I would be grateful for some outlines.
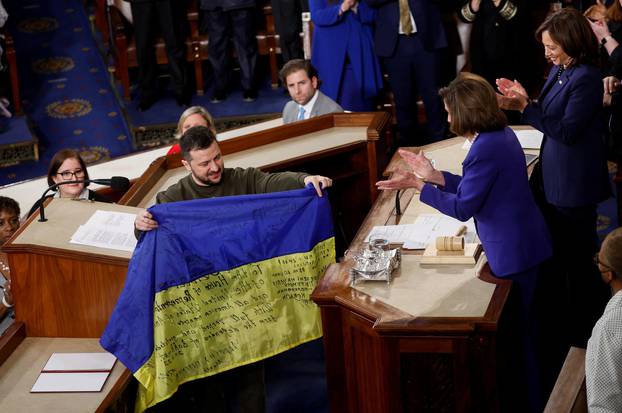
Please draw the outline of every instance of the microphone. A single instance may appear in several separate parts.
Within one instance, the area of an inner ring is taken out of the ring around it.
[[[120,176],[114,176],[109,179],[93,179],[85,181],[97,184],[106,186],[110,186],[113,191],[125,191],[130,187],[130,182],[128,178]]]
[[[47,188],[39,199],[40,206],[39,210],[40,214],[39,222],[43,222],[47,221],[44,212],[44,198],[49,191],[54,191],[61,185],[69,184],[84,183],[86,187],[89,183],[93,183],[111,187],[113,191],[125,191],[130,187],[130,182],[128,178],[119,176],[114,176],[109,179],[97,179],[79,180],[63,181],[55,184]]]

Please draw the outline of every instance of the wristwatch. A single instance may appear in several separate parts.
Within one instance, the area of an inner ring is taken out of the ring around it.
[[[606,35],[608,36],[603,37],[600,42],[600,44],[604,46],[606,44],[610,37],[611,38],[613,37],[610,35]]]

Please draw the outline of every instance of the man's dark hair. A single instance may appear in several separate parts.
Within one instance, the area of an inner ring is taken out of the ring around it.
[[[280,78],[282,83],[285,88],[287,88],[286,80],[289,75],[300,70],[304,70],[309,78],[310,79],[314,77],[318,78],[319,83],[319,79],[317,71],[314,67],[309,60],[299,59],[292,59],[287,62],[282,68],[279,73]]]
[[[216,140],[216,136],[210,128],[202,126],[196,126],[189,129],[181,136],[180,143],[181,152],[184,158],[187,162],[191,159],[190,152],[194,150],[201,150],[209,148]]]
[[[10,212],[14,213],[19,219],[20,213],[20,208],[18,203],[13,199],[8,197],[0,196],[0,212]]]

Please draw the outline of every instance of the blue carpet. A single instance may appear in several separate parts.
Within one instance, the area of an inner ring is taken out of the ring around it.
[[[0,134],[0,145],[9,145],[31,140],[32,139],[32,135],[28,127],[26,119],[22,116],[14,116],[10,118],[2,118],[2,123],[6,122],[6,130]]]
[[[211,103],[212,90],[209,86],[203,96],[193,95],[191,105],[197,105],[205,107],[215,118],[221,118],[282,112],[283,108],[290,98],[282,89],[272,89],[270,85],[270,79],[265,76],[258,93],[258,99],[253,102],[245,102],[242,98],[242,92],[239,82],[234,81],[237,76],[233,76],[232,90],[227,96],[227,100],[217,103]],[[173,92],[164,86],[159,100],[148,110],[140,113],[137,109],[139,96],[137,92],[132,93],[132,102],[124,102],[124,104],[129,122],[133,128],[152,125],[171,124],[176,124],[184,108],[177,106]],[[211,85],[209,76],[205,85]]]
[[[34,126],[33,131],[39,140],[40,162],[28,162],[1,170],[0,185],[44,175],[49,161],[55,152],[64,148],[78,149],[87,163],[127,154],[133,150],[128,126],[121,115],[121,109],[116,99],[108,79],[107,71],[90,31],[89,22],[81,2],[77,0],[27,0],[7,3],[10,18],[7,25],[14,38],[17,52],[20,83],[25,112]]]

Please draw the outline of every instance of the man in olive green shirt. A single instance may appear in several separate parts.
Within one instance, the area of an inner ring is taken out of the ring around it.
[[[332,185],[331,179],[321,176],[313,176],[302,173],[287,172],[277,173],[266,173],[254,168],[225,168],[220,149],[213,132],[206,127],[198,126],[186,131],[179,141],[184,159],[181,164],[191,173],[166,190],[157,194],[156,203],[164,203],[213,197],[265,193],[297,189],[312,183],[318,195],[322,197],[322,190]],[[164,411],[177,410],[181,411],[208,410],[215,413],[226,412],[238,401],[240,412],[265,413],[264,362],[259,361],[202,379],[192,381],[181,386],[174,396],[158,404],[156,411]],[[158,224],[147,210],[140,210],[135,221],[135,231],[149,231],[157,228]]]
[[[271,173],[266,173],[254,168],[225,168],[220,149],[213,132],[206,127],[198,126],[186,131],[180,141],[181,150],[184,157],[182,164],[191,173],[166,190],[157,194],[156,203],[162,203],[223,196],[268,193],[302,188],[308,184],[312,184],[317,191],[318,196],[322,196],[322,190],[332,185],[332,180],[326,177],[293,172]],[[157,223],[148,211],[142,210],[137,215],[135,222],[135,228],[140,231],[149,231],[157,228]]]

